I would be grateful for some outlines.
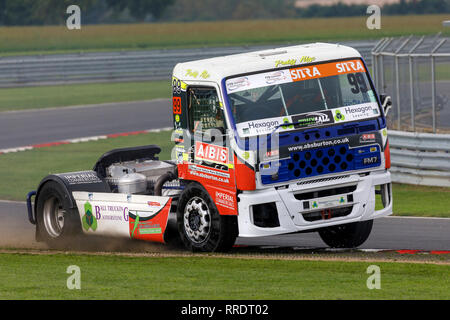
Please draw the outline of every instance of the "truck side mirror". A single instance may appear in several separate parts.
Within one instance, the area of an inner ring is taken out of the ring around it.
[[[385,116],[387,115],[392,106],[392,100],[391,96],[385,95],[387,94],[381,94],[380,97],[381,104],[384,112]]]

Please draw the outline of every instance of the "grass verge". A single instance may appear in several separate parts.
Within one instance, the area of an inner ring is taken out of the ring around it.
[[[400,184],[394,184],[393,189],[394,213],[398,216],[411,216],[434,217],[443,217],[450,218],[450,188],[424,186]]]
[[[366,271],[371,262],[316,261],[263,259],[231,259],[211,257],[137,257],[61,254],[46,255],[12,254],[0,254],[0,299],[231,299],[276,299],[285,300],[308,299],[450,299],[449,265],[376,262],[381,271],[381,290],[369,290],[365,284],[369,276]],[[68,275],[66,271],[69,265],[78,265],[81,271],[81,290],[68,290],[66,286]],[[245,282],[241,275],[245,274]]]
[[[178,23],[123,24],[113,25],[83,25],[81,30],[71,31],[64,26],[18,27],[0,27],[0,55],[75,52],[109,50],[165,48],[259,44],[318,41],[335,41],[369,39],[413,34],[418,35],[435,34],[441,31],[448,35],[448,31],[442,25],[442,21],[448,19],[448,15],[411,15],[409,16],[384,16],[382,20],[382,28],[378,30],[369,30],[366,26],[367,16],[338,18],[326,18],[230,21]]]
[[[74,171],[91,169],[102,154],[112,149],[126,147],[154,144],[158,145],[163,149],[159,159],[170,159],[170,154],[173,144],[170,140],[171,136],[171,130],[166,132],[145,134],[73,144],[62,145],[48,148],[35,149],[28,151],[0,155],[0,195],[0,199],[13,200],[24,200],[27,193],[31,190],[35,190],[43,177],[52,173],[70,172]]]
[[[171,131],[152,133],[74,144],[63,145],[20,152],[0,155],[0,199],[11,200],[23,200],[30,190],[35,190],[40,180],[45,176],[51,173],[67,172],[90,169],[103,153],[115,148],[153,144],[159,145],[162,149],[159,159],[169,159],[173,144],[170,140]],[[393,184],[394,214],[405,216],[442,217],[450,218],[450,189],[435,187]]]
[[[29,109],[57,107],[115,102],[147,100],[159,98],[169,98],[171,93],[171,86],[169,81],[145,81],[143,82],[100,83],[80,84],[35,87],[5,88],[0,88],[0,111],[24,110]]]

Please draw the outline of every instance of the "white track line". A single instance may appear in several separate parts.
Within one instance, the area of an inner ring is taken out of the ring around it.
[[[83,105],[69,106],[52,107],[46,108],[22,109],[24,110],[10,110],[0,112],[3,114],[21,113],[30,112],[50,111],[59,110],[66,110],[86,108],[107,107],[112,107],[124,104],[140,103],[161,102],[169,101],[171,98],[156,98],[158,99],[144,100],[130,101],[118,102],[114,102],[94,104]]]
[[[111,134],[76,138],[53,142],[37,144],[12,148],[0,149],[0,155],[9,153],[25,151],[40,148],[55,146],[66,144],[70,144],[83,142],[94,141],[105,139],[135,135],[149,133],[155,133],[163,131],[167,131],[173,129],[172,127],[164,127],[166,128],[150,129],[130,132],[126,132]]]
[[[0,200],[0,203],[13,204],[21,204],[26,205],[26,201],[20,201],[4,200]]]

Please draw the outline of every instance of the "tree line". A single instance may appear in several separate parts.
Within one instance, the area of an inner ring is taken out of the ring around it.
[[[314,17],[335,17],[358,16],[366,15],[367,5],[349,5],[341,3],[330,6],[312,5],[306,8],[295,8],[295,0],[0,0],[0,25],[8,26],[17,25],[57,25],[64,24],[67,18],[66,9],[69,5],[75,4],[81,7],[83,24],[116,23],[145,22],[180,21],[205,21],[251,19],[307,18]],[[390,15],[423,14],[437,14],[450,13],[450,0],[402,0],[398,3],[383,5],[381,14]]]

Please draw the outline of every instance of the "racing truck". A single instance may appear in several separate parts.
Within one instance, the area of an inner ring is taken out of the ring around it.
[[[165,243],[178,242],[190,250],[210,252],[226,251],[233,247],[237,238],[270,236],[302,232],[317,232],[328,247],[340,248],[358,247],[368,239],[375,219],[392,214],[392,193],[390,172],[390,155],[385,116],[391,104],[390,97],[377,93],[365,62],[357,50],[340,44],[313,43],[180,63],[174,67],[171,84],[172,94],[173,123],[171,160],[159,160],[158,155],[162,150],[156,145],[116,149],[102,155],[91,170],[48,175],[27,197],[29,220],[36,225],[36,239],[54,245],[77,236],[94,235],[118,237]]]

